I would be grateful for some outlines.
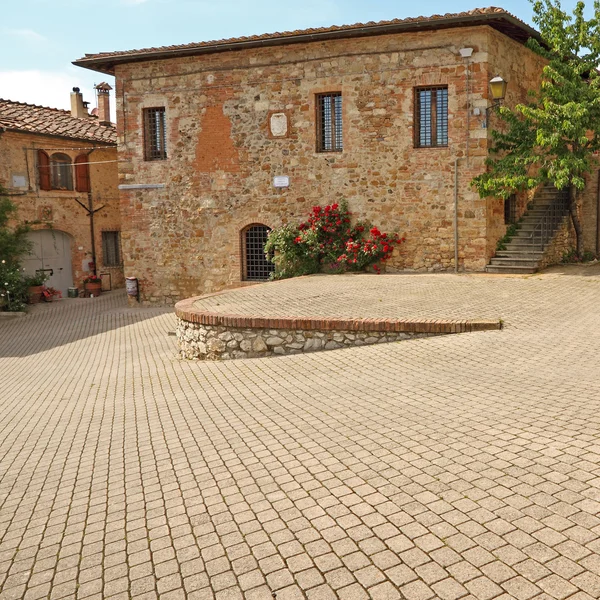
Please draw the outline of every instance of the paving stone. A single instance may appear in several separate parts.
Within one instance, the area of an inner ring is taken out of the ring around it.
[[[175,321],[170,309],[128,309],[122,292],[112,292],[93,300],[73,299],[35,307],[26,318],[1,324],[0,339],[0,592],[3,598],[158,598],[261,598],[273,591],[290,598],[468,598],[589,600],[600,596],[599,444],[600,410],[596,358],[600,350],[599,277],[551,273],[522,278],[452,275],[386,276],[369,279],[409,318],[503,318],[505,329],[304,355],[209,364],[177,360],[172,332]],[[344,279],[314,278],[320,299],[331,285],[353,285]]]

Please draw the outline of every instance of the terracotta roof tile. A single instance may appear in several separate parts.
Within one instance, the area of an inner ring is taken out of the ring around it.
[[[73,63],[104,72],[112,72],[113,65],[118,62],[123,63],[156,58],[167,58],[171,55],[190,54],[222,50],[224,46],[265,45],[287,44],[311,36],[322,38],[335,35],[368,35],[373,34],[384,28],[392,28],[397,25],[399,29],[433,29],[447,27],[464,26],[486,22],[520,41],[526,41],[527,37],[538,35],[534,29],[504,9],[496,7],[487,7],[456,13],[438,14],[427,17],[415,17],[382,21],[281,32],[185,44],[154,47],[139,49],[88,54]]]
[[[97,117],[78,118],[72,117],[70,111],[23,103],[4,99],[0,99],[0,127],[12,130],[71,138],[116,144],[116,130],[114,125],[101,125]]]

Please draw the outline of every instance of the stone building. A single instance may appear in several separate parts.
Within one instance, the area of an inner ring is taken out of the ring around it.
[[[120,242],[121,223],[119,209],[116,138],[116,128],[109,120],[109,85],[101,84],[98,88],[98,108],[90,114],[77,87],[71,94],[71,112],[0,99],[0,182],[18,207],[17,219],[28,223],[32,230],[29,235],[34,250],[22,263],[30,274],[42,269],[49,278],[46,284],[61,290],[65,297],[69,286],[82,287],[82,279],[95,269],[102,276],[104,287],[118,287],[124,284]]]
[[[504,200],[479,198],[468,182],[483,169],[489,145],[489,80],[498,75],[509,83],[505,100],[509,105],[526,99],[527,91],[539,83],[543,60],[523,45],[536,31],[502,9],[490,8],[455,14],[280,33],[202,43],[86,55],[74,64],[116,76],[117,88],[119,171],[123,225],[123,246],[126,275],[139,277],[143,301],[170,302],[263,278],[269,271],[259,252],[268,229],[302,219],[313,205],[347,200],[355,216],[405,236],[406,241],[388,264],[388,269],[483,271],[506,229]],[[518,218],[526,203],[522,198],[512,210]]]

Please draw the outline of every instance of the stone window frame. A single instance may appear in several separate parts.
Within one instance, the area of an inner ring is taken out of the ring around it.
[[[414,148],[447,148],[449,145],[449,86],[445,84],[437,85],[426,85],[414,87],[413,99],[414,101]],[[429,105],[425,110],[428,114],[429,120],[429,125],[428,130],[430,143],[423,143],[421,129],[423,112],[421,109],[421,93],[426,91],[434,92],[441,91],[446,92],[442,106],[445,111],[444,119],[445,121],[442,125],[442,133],[445,137],[442,143],[438,143],[438,95],[433,93]]]
[[[146,161],[162,161],[168,159],[167,140],[166,106],[152,106],[142,108],[144,159]]]
[[[343,90],[339,89],[340,90],[315,93],[314,101],[315,107],[315,148],[317,153],[340,153],[344,151],[344,97]],[[327,134],[328,129],[331,133],[330,147],[325,147],[329,144],[324,138]],[[339,105],[335,100],[339,97]]]
[[[249,276],[248,270],[250,266],[248,263],[248,257],[247,234],[252,228],[258,227],[262,227],[271,232],[272,227],[260,222],[253,222],[243,227],[240,231],[240,258],[241,274],[240,272],[241,281],[246,282],[254,282],[267,281],[269,276],[270,272],[274,271],[275,266],[273,265],[266,277],[257,277]]]

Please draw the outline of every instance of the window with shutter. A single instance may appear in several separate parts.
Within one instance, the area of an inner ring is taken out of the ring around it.
[[[47,153],[42,150],[38,150],[38,174],[39,184],[40,190],[48,191],[51,190],[50,161],[50,159]]]
[[[61,153],[56,153],[51,156],[50,164],[51,180],[51,185],[52,189],[63,190],[73,190],[73,177],[71,160],[68,155]]]
[[[81,192],[87,192],[91,191],[90,184],[88,156],[83,154],[75,157],[75,169],[76,191]]]

